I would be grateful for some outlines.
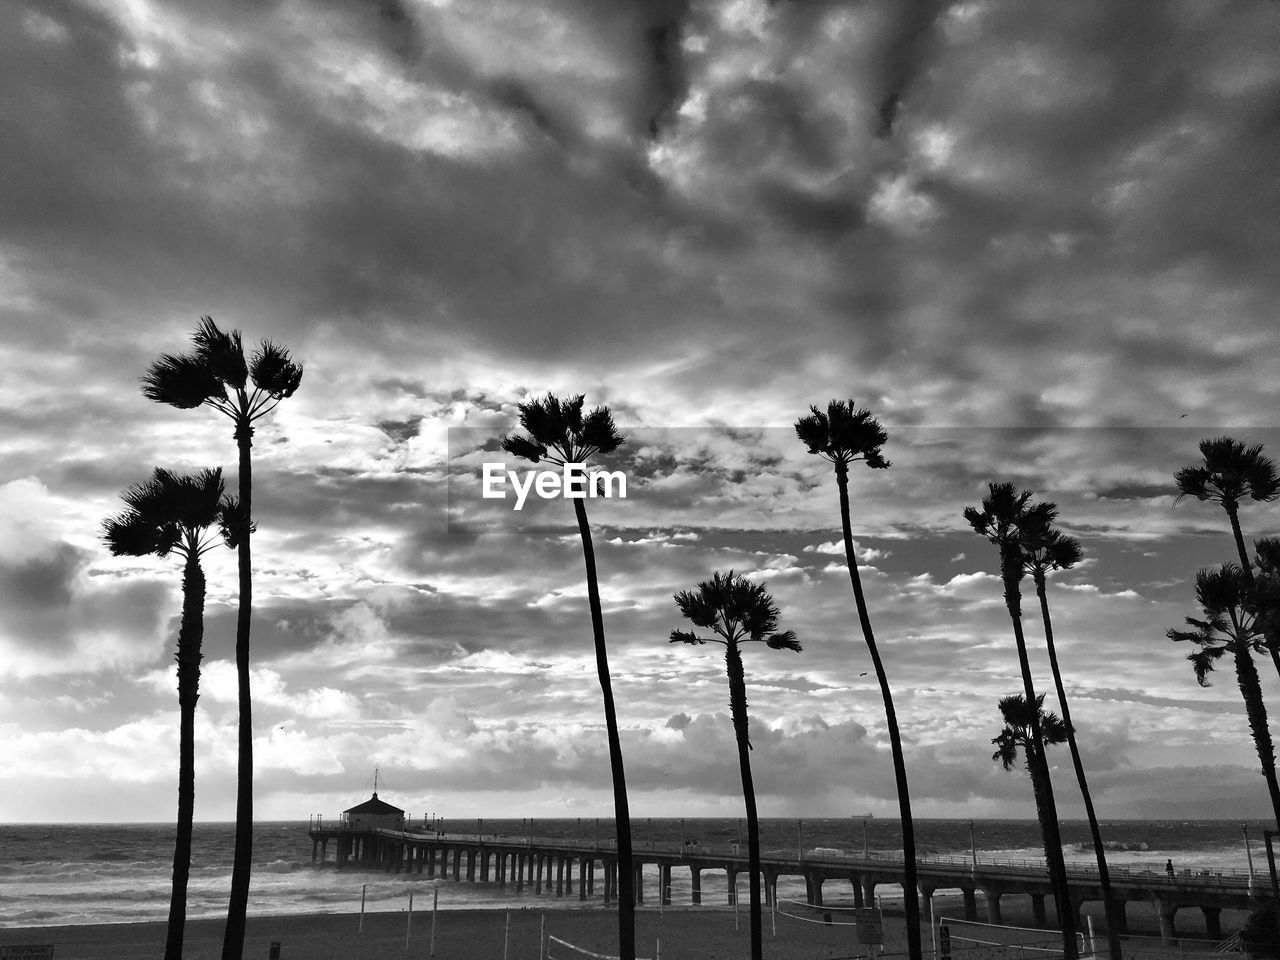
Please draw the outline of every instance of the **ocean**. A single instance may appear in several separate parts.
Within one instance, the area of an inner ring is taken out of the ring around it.
[[[168,910],[174,831],[173,824],[60,824],[0,826],[0,927],[165,920]],[[370,912],[406,910],[412,892],[415,911],[429,908],[438,894],[439,909],[540,907],[573,909],[580,906],[577,895],[562,898],[490,884],[458,882],[313,865],[307,822],[266,822],[255,825],[254,860],[249,908],[251,915],[357,912],[362,905]],[[1179,869],[1246,872],[1249,855],[1260,881],[1268,875],[1263,833],[1268,821],[1242,821],[1118,820],[1101,824],[1112,867],[1163,871],[1168,859]],[[900,831],[896,819],[762,819],[762,850],[787,855],[820,847],[852,854],[900,852]],[[234,832],[233,824],[199,823],[195,827],[188,918],[223,917],[229,889]],[[734,842],[745,828],[737,819],[635,819],[632,839],[636,849],[691,840],[718,846]],[[1041,860],[1038,826],[1032,820],[975,820],[972,829],[973,846],[983,860]],[[611,840],[612,820],[512,820],[485,819],[484,834],[570,838]],[[919,858],[972,856],[970,820],[917,820],[917,843]],[[1062,830],[1068,862],[1089,865],[1094,859],[1086,822],[1063,821]],[[728,898],[723,875],[711,870],[702,877],[703,903],[724,904]],[[690,902],[688,874],[677,870],[672,877],[672,898],[677,904]],[[779,898],[804,898],[803,881],[785,877],[779,880]],[[836,905],[852,893],[829,884],[825,900]],[[447,823],[450,832],[475,833],[475,820]],[[644,880],[650,903],[656,903],[657,870]]]

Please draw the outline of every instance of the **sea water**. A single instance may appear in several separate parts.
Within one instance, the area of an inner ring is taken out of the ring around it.
[[[167,917],[172,871],[174,828],[172,824],[88,824],[0,825],[0,927],[163,920]],[[372,912],[404,911],[413,893],[415,911],[430,908],[437,897],[440,909],[531,907],[569,909],[580,907],[575,869],[573,894],[559,898],[526,885],[458,882],[419,875],[334,867],[332,842],[327,865],[314,865],[307,822],[271,822],[256,824],[249,914],[348,913],[365,909]],[[1112,869],[1163,870],[1170,859],[1178,869],[1246,872],[1249,855],[1260,882],[1268,875],[1262,837],[1267,821],[1164,821],[1116,820],[1101,824]],[[761,851],[778,856],[812,855],[813,850],[891,856],[902,849],[898,821],[886,818],[762,819]],[[1043,853],[1035,820],[930,820],[916,821],[917,856],[991,860],[1040,860]],[[226,915],[235,831],[233,824],[197,823],[194,832],[187,915],[191,919]],[[737,819],[659,819],[633,821],[633,847],[637,852],[689,842],[721,849],[740,841],[745,856],[745,824]],[[585,819],[450,821],[443,825],[450,835],[481,832],[513,838],[564,839],[607,845],[614,839],[612,820]],[[1086,822],[1064,821],[1061,829],[1068,862],[1088,867],[1095,859]],[[702,876],[702,903],[710,905],[729,902],[723,871],[705,871]],[[675,869],[671,879],[673,903],[689,904],[691,897],[689,872]],[[779,880],[779,899],[804,899],[804,884],[798,876]],[[823,895],[830,905],[853,899],[850,885],[829,881]],[[644,876],[646,903],[657,905],[658,868],[649,865]],[[887,884],[876,889],[889,901],[900,888]],[[593,901],[600,901],[603,886],[598,876]]]

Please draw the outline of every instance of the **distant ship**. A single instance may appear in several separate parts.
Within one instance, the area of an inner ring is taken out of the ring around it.
[[[870,812],[865,813],[852,815],[852,819],[874,819],[874,814]]]

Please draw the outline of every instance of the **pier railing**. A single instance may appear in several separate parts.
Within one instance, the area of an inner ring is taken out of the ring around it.
[[[415,825],[406,820],[405,829],[398,831],[408,839],[437,839],[442,842],[461,843],[484,843],[506,846],[554,847],[559,849],[604,852],[616,850],[616,839],[555,836],[529,833],[522,834],[437,831],[428,823]],[[1164,864],[1154,863],[1108,863],[1108,871],[1112,881],[1159,882],[1176,886],[1181,882],[1199,887],[1210,886],[1237,887],[1269,884],[1266,877],[1236,869],[1197,870],[1184,868],[1169,876]],[[881,864],[887,867],[901,866],[903,858],[900,852],[871,850],[849,853],[831,848],[798,849],[794,846],[776,846],[761,850],[762,859],[795,863],[797,859],[809,862],[862,866]],[[981,872],[985,869],[1006,873],[1021,871],[1041,877],[1048,872],[1044,859],[994,858],[971,854],[917,857],[916,864],[926,867],[953,867],[957,869]],[[704,843],[698,840],[682,843],[661,843],[651,839],[633,842],[633,851],[669,856],[687,856],[701,858],[746,857],[746,843]],[[310,831],[344,831],[352,828],[341,819],[312,816]],[[1096,880],[1100,874],[1095,864],[1067,863],[1068,878]]]

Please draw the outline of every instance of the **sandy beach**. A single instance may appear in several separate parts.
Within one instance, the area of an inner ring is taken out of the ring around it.
[[[244,956],[249,960],[268,960],[273,940],[280,943],[280,960],[371,960],[395,957],[430,958],[431,954],[431,914],[415,914],[407,950],[405,913],[367,914],[361,934],[358,914],[249,917]],[[640,912],[637,916],[637,954],[654,958],[660,937],[662,958],[716,960],[749,955],[746,911],[740,915],[740,929],[736,930],[732,910],[703,908]],[[165,923],[148,923],[48,927],[0,930],[0,945],[53,944],[55,960],[114,960],[163,956]],[[596,908],[580,910],[510,910],[510,936],[505,955],[510,960],[538,960],[541,930],[591,952],[616,955],[617,919],[614,910]],[[499,910],[452,911],[437,914],[433,956],[442,960],[499,960],[503,957],[507,912]],[[850,957],[858,953],[853,928],[779,919],[778,937],[773,937],[765,917],[766,956],[780,960]],[[222,920],[196,920],[187,924],[184,955],[187,960],[216,960],[221,955]],[[566,959],[585,956],[552,943],[549,956]]]
[[[362,933],[358,914],[299,915],[250,917],[247,926],[245,960],[269,960],[272,942],[280,943],[280,960],[369,960],[398,957],[452,960],[538,960],[541,931],[599,955],[616,955],[616,912],[597,906],[579,909],[448,910],[438,912],[432,955],[431,914],[415,912],[406,947],[407,916],[404,912],[366,914]],[[658,952],[666,960],[726,960],[749,955],[746,910],[736,917],[729,907],[642,908],[637,914],[637,954],[652,959]],[[165,936],[164,922],[0,929],[0,946],[53,944],[55,960],[112,960],[162,956]],[[866,956],[853,927],[824,924],[822,912],[789,907],[784,912],[807,916],[807,920],[779,914],[776,935],[768,911],[764,920],[765,957],[771,960],[828,960]],[[192,920],[187,925],[184,955],[188,960],[217,960],[221,953],[222,919]],[[905,927],[900,917],[887,915],[883,955],[888,957],[905,950]],[[1198,910],[1180,913],[1179,934],[1204,936]],[[553,942],[547,956],[560,960],[585,957]],[[1154,934],[1144,916],[1130,915],[1131,933]],[[937,900],[937,916],[958,915],[958,905]],[[1225,932],[1234,932],[1243,919],[1223,915]],[[1014,911],[1005,921],[1021,925],[1030,919]],[[965,956],[957,941],[955,956]],[[926,930],[925,949],[931,948]]]

